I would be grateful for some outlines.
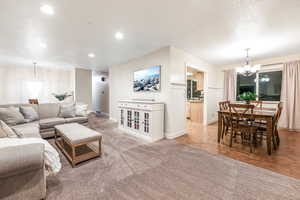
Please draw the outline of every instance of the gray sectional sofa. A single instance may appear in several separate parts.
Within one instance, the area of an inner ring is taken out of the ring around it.
[[[2,148],[0,154],[0,199],[11,199],[18,200],[28,199],[33,200],[44,199],[46,196],[46,176],[44,158],[44,144],[29,144],[27,145],[21,145],[12,147]],[[46,104],[33,105],[31,104],[18,104],[0,105],[0,108],[17,107],[24,107],[29,106],[35,109],[39,116],[38,120],[26,123],[18,124],[11,127],[18,136],[22,138],[48,138],[54,136],[54,126],[56,125],[68,123],[79,123],[83,125],[88,125],[88,116],[82,117],[77,117],[65,118],[59,117],[60,108],[60,104],[56,103],[48,103]]]
[[[45,138],[53,137],[54,135],[54,126],[56,125],[68,123],[78,123],[84,125],[88,125],[88,117],[86,116],[67,118],[65,118],[59,117],[60,108],[60,104],[58,103],[46,103],[44,104],[37,104],[39,105],[31,104],[14,104],[0,105],[0,109],[2,107],[8,108],[6,107],[12,107],[30,106],[34,108],[37,112],[39,116],[39,120],[27,123],[18,124],[14,126],[12,126],[13,129],[20,134],[25,134],[26,136],[31,135],[35,137],[40,135],[40,137]],[[39,130],[38,135],[36,130]]]

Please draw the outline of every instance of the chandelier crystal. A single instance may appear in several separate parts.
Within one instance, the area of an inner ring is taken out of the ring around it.
[[[247,77],[252,75],[256,73],[260,70],[261,66],[258,64],[259,65],[255,65],[251,66],[250,64],[249,57],[249,52],[250,48],[247,48],[246,51],[247,55],[246,53],[246,64],[243,66],[236,68],[236,72],[243,75],[243,76],[247,76]]]

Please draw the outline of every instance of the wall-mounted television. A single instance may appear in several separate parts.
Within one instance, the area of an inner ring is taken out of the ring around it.
[[[149,68],[137,71],[134,72],[134,85],[133,87],[135,92],[146,92],[148,91],[153,92],[160,91],[161,71],[161,67],[159,64],[158,66],[154,66]]]

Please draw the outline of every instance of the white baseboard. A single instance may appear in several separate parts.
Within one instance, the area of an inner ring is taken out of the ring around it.
[[[109,117],[109,113],[102,112],[102,114],[108,117]]]
[[[165,137],[168,139],[174,139],[181,136],[185,135],[187,132],[187,130],[185,129],[183,130],[182,130],[175,132],[172,133],[168,132],[170,133],[166,132],[165,134]]]
[[[110,117],[109,116],[109,120],[111,120],[115,122],[118,122],[118,120],[114,118]]]

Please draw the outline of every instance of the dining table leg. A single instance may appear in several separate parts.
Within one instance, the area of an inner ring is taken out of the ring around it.
[[[268,118],[266,122],[267,122],[267,149],[268,155],[271,155],[272,147],[271,149],[272,143],[271,139],[272,137],[273,126],[273,122],[272,118]]]
[[[222,130],[222,125],[221,114],[222,113],[218,112],[218,143],[220,143],[221,134]]]

